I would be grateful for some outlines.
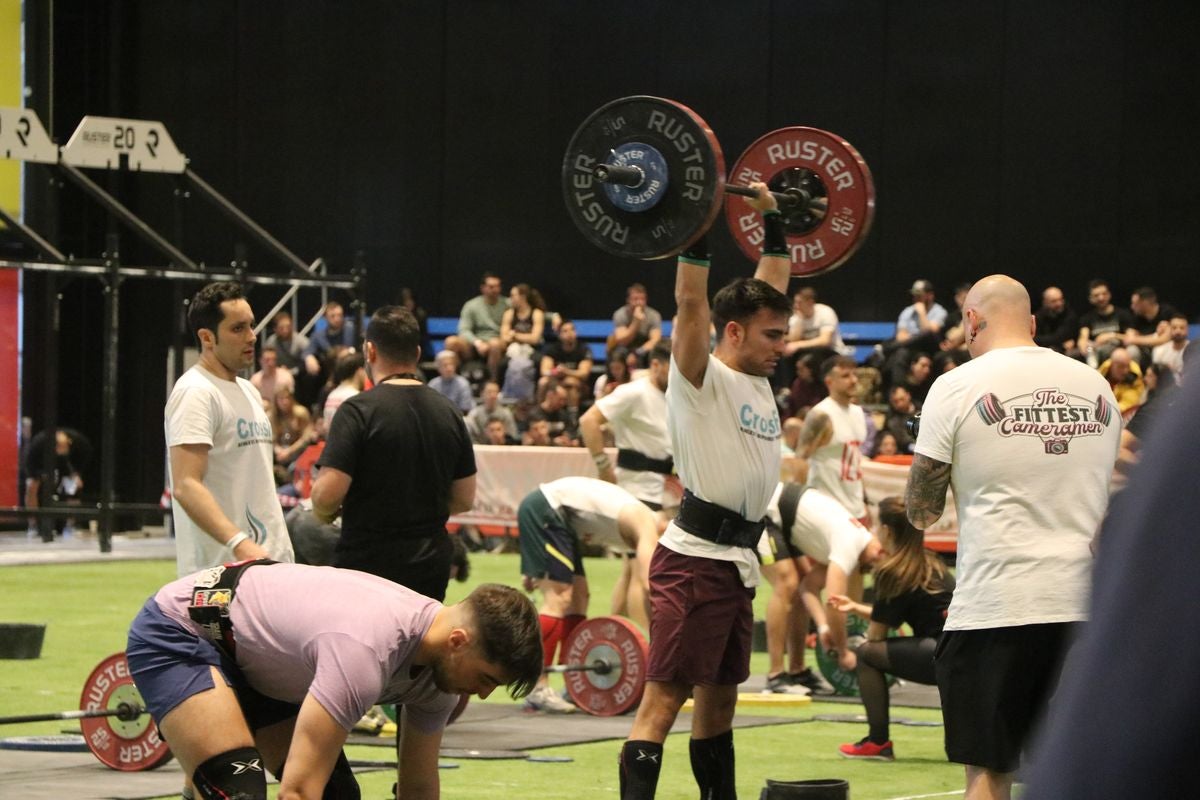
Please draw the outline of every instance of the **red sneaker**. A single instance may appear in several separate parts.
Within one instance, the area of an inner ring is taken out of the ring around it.
[[[880,744],[872,743],[867,736],[858,742],[851,744],[844,744],[839,747],[839,754],[847,758],[877,760],[894,761],[893,745],[891,741]]]

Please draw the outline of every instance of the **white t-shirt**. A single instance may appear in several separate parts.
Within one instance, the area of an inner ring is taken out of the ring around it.
[[[204,483],[228,518],[268,552],[273,560],[289,562],[295,560],[274,483],[273,470],[274,444],[271,423],[262,407],[259,393],[246,379],[222,380],[198,364],[183,374],[174,386],[165,407],[165,439],[168,448],[186,444],[210,444]],[[177,555],[177,574],[184,575],[234,559],[230,551],[200,528],[173,498],[172,503]],[[168,478],[174,484],[168,456]]]
[[[1095,369],[1046,348],[1018,347],[993,350],[935,379],[924,405],[915,453],[952,465],[951,476],[959,523],[957,584],[946,624],[948,630],[991,628],[1085,620],[1092,562],[1089,546],[1104,514],[1121,431],[1121,416],[1108,383]]]
[[[791,530],[786,532],[792,544],[804,554],[823,564],[837,564],[848,576],[857,568],[859,556],[870,540],[872,534],[840,504],[817,489],[807,488],[801,493]],[[771,500],[767,515],[773,524],[780,527],[783,521],[778,505],[784,484],[779,484]]]
[[[830,348],[840,353],[844,353],[847,349],[840,335],[838,328],[839,321],[836,312],[827,304],[815,303],[812,316],[804,316],[794,312],[789,318],[788,329],[788,339],[802,341],[815,338],[826,330],[831,330],[833,334],[829,344]]]
[[[648,377],[619,386],[611,393],[597,400],[596,405],[608,421],[618,448],[637,451],[650,458],[665,459],[672,455],[671,439],[667,426],[668,413],[666,395]],[[675,492],[664,493],[668,476],[649,471],[632,470],[616,467],[617,484],[640,499],[664,507],[678,506],[679,498]]]
[[[1167,342],[1153,347],[1151,359],[1153,364],[1164,365],[1177,375],[1183,371],[1183,355],[1190,343],[1185,343],[1183,348],[1176,349],[1173,342]]]
[[[673,357],[667,395],[668,421],[677,472],[684,486],[699,498],[737,513],[749,521],[762,519],[778,482],[781,460],[779,443],[782,427],[768,379],[733,370],[710,353],[701,389],[695,388],[679,370]],[[756,586],[759,579],[758,561],[752,549],[717,544],[686,533],[672,521],[659,543],[680,554],[735,562],[746,587]]]
[[[323,410],[323,418],[327,432],[337,410],[345,400],[358,394],[361,391],[352,385],[342,384],[331,390],[326,399]]]
[[[618,485],[597,479],[584,477],[567,477],[543,484],[539,487],[550,506],[561,513],[572,530],[592,543],[625,549],[627,545],[621,538],[618,524],[621,511],[628,505],[641,504],[638,498]]]
[[[866,438],[866,421],[861,407],[852,403],[844,408],[831,397],[827,397],[815,406],[812,411],[823,411],[832,422],[832,435],[829,443],[814,452],[809,463],[808,486],[819,490],[839,503],[860,520],[868,513],[863,498],[863,487],[861,467],[861,446]]]

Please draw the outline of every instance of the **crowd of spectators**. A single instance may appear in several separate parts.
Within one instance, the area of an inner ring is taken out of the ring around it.
[[[663,314],[650,305],[647,289],[639,283],[628,287],[624,303],[614,311],[602,361],[580,337],[576,323],[551,310],[537,288],[520,282],[505,292],[502,279],[490,271],[481,278],[479,294],[463,303],[456,332],[438,346],[428,338],[428,316],[408,289],[401,290],[400,300],[420,321],[425,344],[422,379],[453,402],[464,415],[475,444],[580,447],[579,419],[595,400],[645,374],[647,352],[664,339]],[[1099,279],[1089,282],[1086,312],[1077,313],[1060,287],[1045,287],[1036,316],[1036,343],[1086,362],[1107,378],[1125,416],[1177,384],[1188,339],[1188,319],[1147,286],[1134,291],[1127,308],[1115,304],[1108,282]],[[332,302],[308,338],[297,331],[288,312],[277,313],[259,356],[260,370],[250,378],[263,396],[275,431],[277,478],[286,494],[308,479],[301,457],[308,448],[319,445],[339,403],[369,385],[354,324],[340,304]],[[960,310],[969,284],[954,287],[952,311],[939,303],[933,282],[918,278],[910,288],[908,304],[899,311],[893,338],[878,345],[859,367],[858,402],[868,416],[869,435],[861,448],[867,457],[909,455],[915,442],[908,422],[918,413],[935,377],[969,360]],[[805,285],[795,291],[784,356],[774,380],[785,431],[798,429],[808,410],[826,397],[822,366],[831,358],[856,352],[842,340],[837,311],[819,300],[815,288]]]

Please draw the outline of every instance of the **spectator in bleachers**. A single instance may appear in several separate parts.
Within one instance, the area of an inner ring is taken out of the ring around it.
[[[549,427],[549,436],[557,446],[579,446],[578,416],[577,411],[567,408],[567,392],[557,379],[551,378],[545,385],[541,400],[530,415],[530,427],[537,421],[546,421]]]
[[[342,355],[337,361],[334,368],[332,378],[334,386],[325,399],[322,415],[325,428],[327,430],[337,410],[345,400],[363,391],[366,381],[365,359],[362,353],[355,352]]]
[[[1078,347],[1080,328],[1079,318],[1066,302],[1062,290],[1056,286],[1049,286],[1043,292],[1041,306],[1035,314],[1036,328],[1034,340],[1038,346],[1045,347],[1074,358],[1084,358]]]
[[[275,347],[266,344],[262,349],[259,358],[260,370],[254,373],[250,379],[251,384],[255,386],[264,402],[264,406],[268,409],[278,389],[285,388],[295,391],[295,379],[290,371],[278,365],[278,352]]]
[[[560,324],[557,341],[548,344],[543,350],[540,362],[540,378],[538,386],[539,391],[543,388],[546,381],[552,377],[560,379],[568,392],[568,406],[576,408],[580,407],[588,392],[593,361],[590,349],[587,344],[579,340],[574,321],[564,319]]]
[[[882,429],[876,432],[874,439],[873,450],[871,454],[871,458],[882,456],[894,456],[900,453],[899,445],[895,436],[890,430]]]
[[[631,376],[627,361],[628,351],[622,347],[608,350],[605,373],[598,377],[593,387],[593,396],[597,399],[610,393],[621,385],[630,382]]]
[[[457,354],[452,349],[444,349],[435,357],[435,365],[439,375],[429,381],[428,386],[447,398],[465,415],[473,408],[474,402],[469,382],[458,373],[459,362]]]
[[[1116,398],[1119,409],[1124,413],[1139,405],[1145,388],[1140,367],[1125,348],[1119,347],[1111,351],[1110,358],[1100,365],[1099,371],[1108,381]]]
[[[503,446],[520,444],[520,441],[513,435],[509,433],[503,421],[499,419],[493,418],[487,422],[485,430],[485,440],[480,444]]]
[[[310,344],[307,337],[295,331],[292,315],[286,311],[279,311],[274,318],[272,334],[265,339],[264,348],[273,348],[276,352],[279,366],[289,371],[294,377],[298,375],[304,364],[304,353]],[[262,394],[269,402],[273,400],[274,394]]]
[[[323,329],[314,331],[305,350],[305,370],[311,376],[321,375],[327,367],[331,367],[338,357],[346,352],[354,350],[357,344],[356,332],[354,322],[346,317],[344,309],[340,303],[333,301],[327,303],[324,312],[325,325]]]
[[[954,296],[955,308],[948,312],[943,328],[944,332],[939,348],[945,352],[966,352],[966,343],[963,325],[962,308],[971,286],[968,282],[956,286]]]
[[[914,439],[908,431],[906,423],[918,410],[909,391],[903,385],[896,385],[889,394],[889,405],[882,431],[890,432],[896,440],[898,453],[911,454],[915,443]]]
[[[1132,315],[1124,309],[1116,307],[1112,302],[1112,294],[1107,282],[1102,279],[1094,279],[1089,284],[1089,302],[1092,308],[1079,319],[1080,329],[1077,349],[1083,354],[1088,364],[1094,368],[1108,359],[1114,349],[1122,346],[1125,331],[1133,327]]]
[[[929,280],[919,279],[912,284],[910,292],[913,302],[902,310],[898,317],[895,338],[879,347],[884,359],[882,371],[885,384],[890,387],[902,382],[911,360],[911,353],[918,351],[933,354],[939,349],[946,320],[948,315],[946,309],[936,302],[934,287]]]
[[[818,403],[828,395],[828,390],[823,381],[817,379],[816,374],[821,364],[811,354],[803,356],[795,363],[795,377],[789,388],[785,403],[788,416],[803,416],[802,409],[810,408]]]
[[[277,484],[282,485],[290,482],[289,467],[303,451],[315,440],[311,417],[307,408],[296,402],[294,393],[290,389],[281,388],[276,391],[270,417],[275,442],[274,449],[275,472]]]
[[[402,287],[398,293],[398,305],[408,310],[417,322],[420,334],[420,353],[427,358],[433,351],[428,329],[428,312],[417,304],[412,288]]]
[[[1182,372],[1183,364],[1183,355],[1189,344],[1189,329],[1187,317],[1178,312],[1169,319],[1169,341],[1157,346],[1152,350],[1152,364],[1166,366],[1177,376]]]
[[[828,305],[816,302],[817,296],[815,288],[806,285],[793,295],[793,310],[788,322],[787,340],[784,356],[776,370],[776,383],[780,388],[789,386],[795,376],[795,362],[804,355],[812,355],[811,362],[819,364],[834,354],[847,354],[838,329],[838,318],[836,312]]]
[[[528,429],[523,435],[521,443],[526,446],[539,446],[546,447],[557,445],[550,433],[551,429],[549,420],[542,415],[540,411],[535,410],[530,416]]]
[[[613,314],[613,331],[607,339],[607,351],[611,353],[617,347],[624,348],[637,356],[640,366],[646,366],[648,352],[662,339],[662,316],[658,311],[647,305],[647,293],[645,287],[638,282],[628,287],[627,292],[626,303]]]
[[[1156,292],[1152,287],[1144,286],[1134,292],[1131,299],[1132,324],[1125,332],[1124,343],[1131,356],[1140,366],[1145,367],[1151,362],[1151,354],[1154,348],[1171,341],[1170,319],[1178,313],[1171,305],[1159,302]]]
[[[538,291],[527,284],[522,283],[514,286],[510,293],[510,305],[502,317],[500,338],[505,348],[505,373],[502,395],[506,398],[518,401],[529,401],[533,399],[537,388],[535,359],[544,342],[545,315],[543,299]]]
[[[919,406],[923,403],[935,376],[932,369],[932,359],[930,355],[922,352],[912,353],[908,368],[900,385],[908,390],[914,402]]]
[[[1178,387],[1178,375],[1166,365],[1161,363],[1151,363],[1143,373],[1143,391],[1139,406],[1143,406]]]
[[[489,444],[488,428],[491,422],[498,421],[501,425],[506,436],[511,437],[515,442],[518,435],[517,425],[511,410],[500,402],[501,391],[498,382],[488,380],[481,393],[481,401],[467,414],[466,425],[473,442],[477,444]]]
[[[480,295],[467,301],[461,309],[457,335],[450,336],[445,341],[445,348],[455,352],[463,364],[468,364],[477,359],[484,360],[491,380],[498,380],[500,362],[504,349],[500,336],[503,318],[509,304],[508,298],[502,297],[502,282],[498,276],[490,272],[485,272],[481,280]]]

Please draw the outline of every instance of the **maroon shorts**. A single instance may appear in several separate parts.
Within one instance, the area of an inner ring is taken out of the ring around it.
[[[679,554],[659,544],[654,553],[650,566],[651,628],[648,680],[693,685],[738,685],[749,677],[753,622],[752,602],[755,591],[743,585],[736,565],[731,562]]]

